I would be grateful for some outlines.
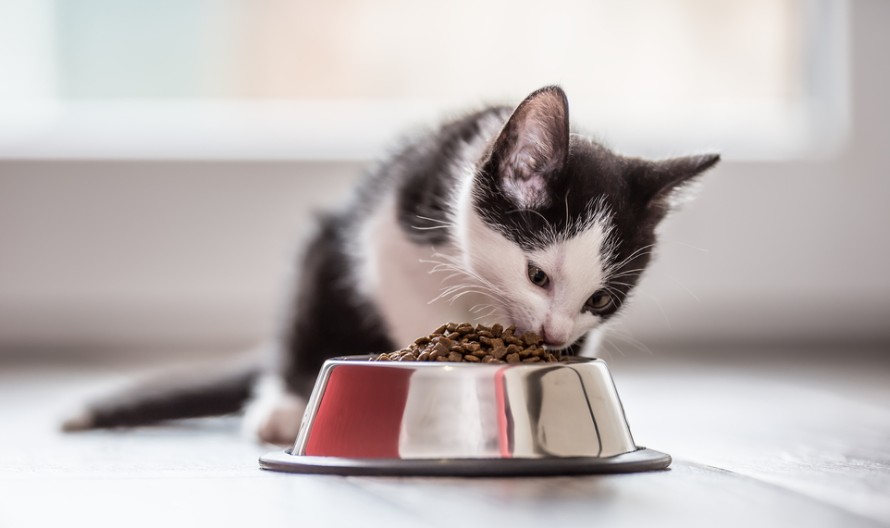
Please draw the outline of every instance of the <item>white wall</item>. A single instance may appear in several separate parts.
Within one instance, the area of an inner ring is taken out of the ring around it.
[[[293,248],[311,210],[336,200],[358,176],[361,166],[355,163],[78,161],[0,161],[0,348],[126,348],[150,345],[227,346],[254,343],[268,330]],[[890,2],[857,0],[852,5],[852,136],[846,148],[833,159],[774,163],[725,163],[711,174],[698,200],[666,224],[659,259],[644,282],[624,325],[644,343],[711,344],[738,342],[828,343],[847,342],[890,343],[890,112]]]

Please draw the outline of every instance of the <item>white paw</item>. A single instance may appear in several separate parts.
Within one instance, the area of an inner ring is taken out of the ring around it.
[[[248,407],[245,417],[244,428],[246,433],[267,443],[284,446],[289,446],[293,445],[298,434],[307,402],[304,398],[286,391],[280,377],[264,377],[258,384],[255,397]]]

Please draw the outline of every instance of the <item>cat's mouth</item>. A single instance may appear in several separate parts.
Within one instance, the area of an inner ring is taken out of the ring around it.
[[[544,328],[541,328],[537,333],[541,336],[544,341],[545,348],[555,350],[559,349],[563,349],[569,346],[568,342],[555,341],[548,337]]]

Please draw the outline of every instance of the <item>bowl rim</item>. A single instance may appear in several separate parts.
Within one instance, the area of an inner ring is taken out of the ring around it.
[[[636,446],[636,450],[609,457],[514,458],[470,458],[412,459],[378,458],[359,459],[351,458],[293,455],[291,449],[266,453],[259,458],[259,468],[266,470],[291,473],[366,476],[485,477],[519,477],[575,475],[613,473],[626,473],[663,470],[670,466],[672,459],[670,455],[641,446]]]
[[[606,363],[602,359],[577,356],[568,356],[570,360],[550,363],[545,362],[523,363],[486,363],[462,362],[416,361],[371,361],[371,359],[380,356],[378,354],[339,356],[327,359],[324,363],[349,364],[364,364],[376,366],[438,368],[445,367],[468,368],[502,368],[506,366],[517,366],[538,368],[542,367],[567,366],[597,362]]]

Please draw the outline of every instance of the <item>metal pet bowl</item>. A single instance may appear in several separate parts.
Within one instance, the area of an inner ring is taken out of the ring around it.
[[[285,472],[357,475],[438,475],[473,476],[544,475],[632,472],[667,468],[671,462],[670,455],[635,446],[618,394],[605,362],[597,359],[573,358],[569,363],[487,364],[432,362],[372,362],[363,356],[329,359],[321,369],[293,449],[266,454],[259,459],[261,468]]]

